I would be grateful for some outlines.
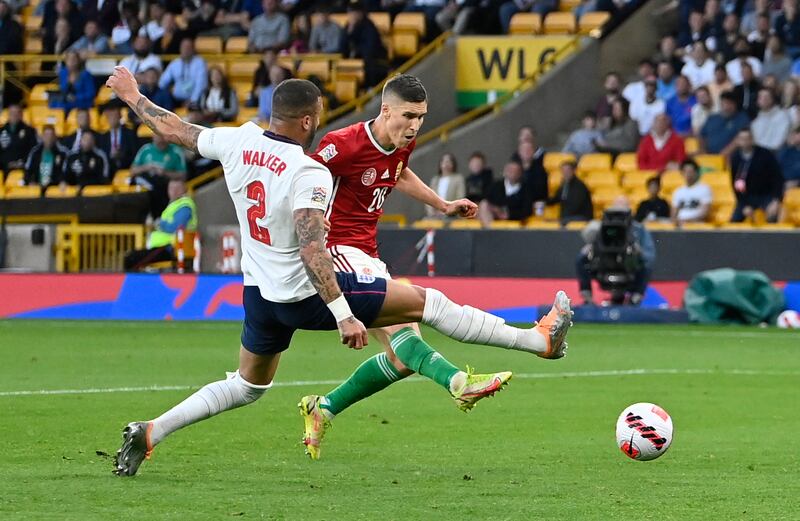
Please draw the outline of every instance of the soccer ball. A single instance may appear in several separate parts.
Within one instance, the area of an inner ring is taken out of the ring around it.
[[[673,435],[673,425],[671,417],[663,408],[651,403],[636,403],[626,408],[619,416],[616,427],[616,437],[619,448],[625,455],[635,460],[644,461],[656,459],[665,453],[671,444]]]
[[[786,310],[779,315],[777,319],[777,326],[780,328],[800,328],[800,315],[797,311],[791,310]]]

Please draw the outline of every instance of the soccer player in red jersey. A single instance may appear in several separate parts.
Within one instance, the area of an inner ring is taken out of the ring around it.
[[[333,177],[333,190],[326,217],[330,222],[327,245],[337,271],[355,273],[361,281],[377,278],[391,279],[385,265],[379,258],[376,240],[377,226],[386,197],[395,189],[450,216],[474,218],[477,212],[477,205],[466,199],[446,202],[408,167],[409,157],[415,146],[417,136],[427,111],[427,93],[419,79],[410,75],[398,75],[387,82],[382,93],[381,113],[375,119],[354,124],[327,134],[321,141],[314,158],[329,169]],[[302,398],[299,406],[305,421],[304,442],[307,454],[313,459],[319,458],[320,446],[327,426],[334,416],[355,403],[418,371],[418,367],[400,362],[394,351],[406,338],[415,336],[421,355],[415,359],[415,365],[428,358],[437,359],[453,376],[447,379],[432,378],[452,395],[460,409],[468,411],[482,398],[492,395],[504,385],[511,376],[509,372],[480,375],[458,370],[422,340],[416,323],[369,330],[383,344],[386,350],[364,362],[345,382],[325,396],[310,395]]]

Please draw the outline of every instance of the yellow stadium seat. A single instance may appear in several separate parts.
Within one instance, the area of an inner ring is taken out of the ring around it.
[[[240,124],[255,120],[258,116],[258,107],[240,107],[238,116],[237,117],[237,122]]]
[[[574,34],[576,30],[576,25],[575,16],[570,12],[551,12],[544,18],[544,34],[550,35],[559,34]]]
[[[297,69],[297,76],[306,79],[312,76],[316,76],[321,81],[326,82],[330,79],[331,73],[330,64],[330,60],[303,59]]]
[[[24,170],[20,169],[15,169],[8,172],[4,184],[7,189],[12,189],[23,186],[24,182]]]
[[[791,209],[800,208],[800,187],[787,189],[784,195],[783,202],[786,208]]]
[[[592,192],[598,189],[608,188],[619,189],[619,175],[613,171],[590,171],[584,179],[584,181],[587,186]]]
[[[339,59],[335,64],[336,77],[352,77],[357,79],[359,85],[363,84],[364,80],[364,61],[361,59]]]
[[[236,53],[247,53],[248,47],[248,40],[247,36],[234,36],[227,39],[225,46],[225,52],[229,54]]]
[[[41,195],[41,188],[38,186],[15,186],[17,187],[7,188],[5,196],[7,198],[15,198],[13,199],[22,198],[26,199],[31,198],[39,198]]]
[[[48,91],[59,91],[59,84],[49,83],[47,84],[37,84],[32,87],[28,100],[29,106],[46,106],[48,102]]]
[[[714,230],[715,226],[711,223],[703,222],[687,222],[680,225],[681,230],[694,231],[705,231]]]
[[[638,161],[636,153],[620,153],[614,162],[614,170],[615,170],[623,174],[633,171],[638,170]]]
[[[139,185],[132,186],[128,185],[123,186],[114,186],[115,193],[125,194],[132,193],[146,192],[146,189]]]
[[[559,4],[559,11],[566,12],[573,12],[576,7],[581,4],[581,0],[560,0]]]
[[[714,171],[702,174],[700,181],[704,183],[713,188],[716,187],[731,187],[731,177],[730,173],[723,171]]]
[[[424,219],[416,221],[412,224],[412,228],[421,229],[439,229],[443,228],[445,224],[443,220],[435,219]]]
[[[405,227],[407,223],[407,219],[405,214],[399,213],[383,213],[379,219],[379,223],[391,223],[396,224],[400,227]]]
[[[354,99],[358,96],[358,82],[356,78],[352,77],[337,77],[334,83],[334,94],[337,100],[341,103],[346,103]]]
[[[402,31],[394,30],[391,39],[393,52],[394,56],[403,58],[413,56],[419,51],[419,36],[416,32],[406,30]]]
[[[545,206],[543,216],[544,220],[552,220],[554,221],[560,219],[560,203],[549,205]]]
[[[510,21],[509,31],[509,35],[527,35],[540,34],[542,27],[542,21],[540,13],[532,13],[518,12],[513,15]]]
[[[130,171],[127,169],[119,169],[115,174],[112,183],[113,186],[129,186],[130,182]]]
[[[576,161],[576,157],[573,153],[553,152],[546,152],[543,163],[545,170],[549,172],[558,171],[562,163],[568,161]]]
[[[43,16],[34,15],[29,15],[25,18],[24,27],[26,33],[38,31],[42,29]]]
[[[0,181],[0,198],[4,198],[5,196],[5,186]]]
[[[137,137],[142,138],[150,138],[154,135],[152,130],[147,125],[143,124],[138,127],[137,132]]]
[[[555,170],[548,172],[548,193],[551,197],[555,195],[562,182],[562,176],[560,170]]]
[[[587,226],[588,222],[586,221],[571,221],[566,224],[565,228],[568,230],[578,230],[578,231],[582,230]]]
[[[330,20],[344,28],[346,28],[348,21],[348,17],[347,13],[330,13]]]
[[[716,154],[699,154],[694,157],[694,159],[702,170],[718,171],[726,169],[726,164],[724,156]]]
[[[391,33],[392,26],[391,21],[390,14],[387,12],[370,12],[368,15],[369,19],[371,20],[378,30],[381,35],[387,35]]]
[[[252,84],[247,81],[231,81],[230,84],[231,88],[235,90],[240,106],[244,104],[250,97]]]
[[[791,223],[783,222],[785,223],[766,223],[759,226],[759,231],[791,231],[795,230],[795,226]]]
[[[699,142],[697,138],[689,136],[689,137],[684,138],[684,145],[686,154],[690,156],[697,154],[699,150]]]
[[[675,230],[675,226],[673,223],[665,221],[647,221],[644,223],[647,230],[654,231],[671,231]]]
[[[517,220],[493,220],[490,225],[490,229],[498,230],[517,229],[522,229],[522,222]]]
[[[459,219],[451,222],[449,226],[450,229],[470,230],[475,229],[479,229],[482,227],[481,222],[475,219]]]
[[[642,170],[633,170],[635,171],[630,171],[625,174],[622,180],[622,187],[626,190],[630,192],[641,189],[645,189],[646,187],[647,180],[654,176],[654,171]]]
[[[735,223],[728,222],[721,225],[720,229],[728,231],[747,231],[754,230],[755,226],[751,223],[747,222],[743,222]]]
[[[397,14],[393,22],[393,32],[415,32],[420,38],[425,37],[426,33],[426,25],[425,16],[423,13],[411,12],[402,12]]]
[[[215,67],[219,68],[226,77],[228,76],[227,71],[227,60],[223,59],[214,59],[210,58],[205,60],[208,68],[209,69]]]
[[[258,58],[253,58],[251,59],[237,59],[229,61],[227,71],[228,76],[231,81],[248,81],[252,83],[256,69],[258,68]]]
[[[622,193],[620,189],[616,188],[600,188],[592,193],[591,198],[593,203],[595,218],[601,218],[603,211],[613,203],[614,199]]]
[[[731,206],[735,205],[736,199],[732,189],[728,188],[724,189],[720,189],[716,190],[712,189],[712,205],[719,206]]]
[[[223,48],[223,43],[221,38],[217,36],[200,36],[196,38],[195,43],[196,52],[200,54],[222,54]]]
[[[67,185],[62,188],[61,186],[54,185],[48,187],[45,192],[45,196],[49,198],[64,198],[75,197],[78,193],[78,188],[75,186],[71,186]]]
[[[542,230],[556,230],[561,228],[561,224],[557,221],[547,221],[535,219],[530,219],[525,225],[525,229]]]
[[[661,183],[662,189],[670,193],[679,187],[685,185],[685,180],[680,172],[676,170],[671,170],[663,173],[661,177]]]
[[[89,185],[82,188],[81,195],[85,197],[95,197],[112,195],[114,192],[114,187],[110,185]]]
[[[611,17],[609,13],[600,11],[602,12],[594,12],[586,13],[579,19],[579,34],[586,35],[590,35],[592,32],[600,29],[609,21]]]
[[[611,155],[603,153],[592,153],[590,154],[585,154],[579,159],[577,169],[578,173],[583,174],[592,171],[607,171],[611,170]]]
[[[713,223],[719,226],[729,223],[734,209],[734,205],[718,205],[712,204],[711,219]]]

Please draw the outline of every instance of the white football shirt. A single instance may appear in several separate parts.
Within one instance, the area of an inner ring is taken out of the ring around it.
[[[709,186],[701,182],[697,182],[691,186],[684,185],[676,189],[672,197],[672,206],[677,209],[677,218],[682,221],[695,222],[704,221],[708,215],[703,215],[703,206],[712,204],[713,195]]]
[[[222,163],[227,186],[235,207],[241,233],[242,267],[245,285],[257,285],[264,299],[274,302],[296,302],[317,293],[307,275],[301,260],[293,216],[295,210],[308,208],[326,211],[332,188],[332,178],[328,169],[305,154],[301,145],[284,137],[267,132],[254,123],[249,122],[239,127],[205,129],[198,136],[198,150],[202,156]]]

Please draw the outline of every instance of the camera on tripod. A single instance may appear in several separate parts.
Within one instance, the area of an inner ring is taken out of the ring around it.
[[[612,293],[612,304],[623,304],[626,292],[633,291],[637,275],[643,264],[642,254],[634,232],[633,218],[629,209],[609,209],[604,212],[598,233],[593,243],[588,256],[590,273],[599,283],[601,288]]]

